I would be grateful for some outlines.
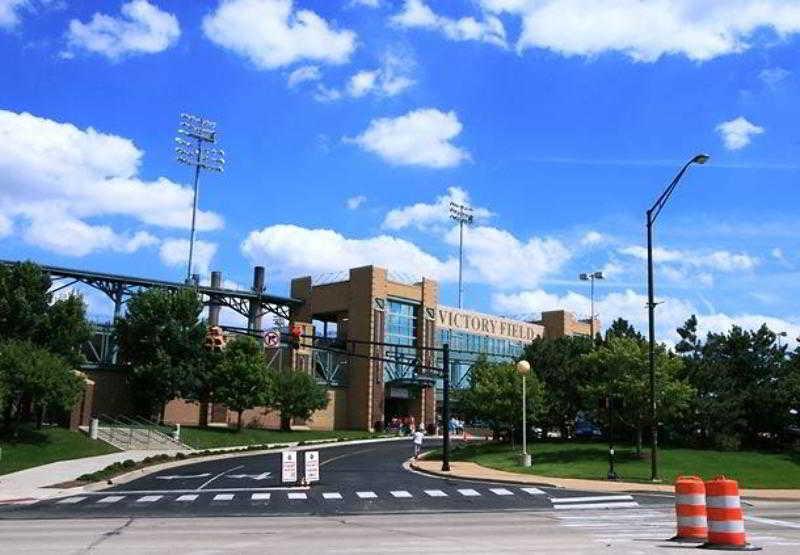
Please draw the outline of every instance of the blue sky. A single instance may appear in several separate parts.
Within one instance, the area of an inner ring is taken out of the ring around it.
[[[596,291],[601,320],[624,316],[644,330],[644,211],[684,162],[700,151],[713,155],[708,165],[692,168],[657,223],[658,336],[670,341],[674,327],[696,311],[705,330],[768,322],[775,330],[800,335],[797,208],[799,87],[800,1],[708,1],[702,11],[691,1],[476,0],[459,2],[367,0],[230,0],[221,2],[0,0],[0,135],[0,250],[5,258],[180,280],[184,274],[191,198],[189,169],[174,162],[173,139],[180,112],[201,114],[216,121],[227,160],[226,173],[201,176],[198,272],[221,268],[230,281],[247,286],[253,263],[267,265],[270,290],[286,294],[290,276],[334,274],[355,265],[375,263],[409,276],[425,274],[442,282],[441,301],[456,304],[457,244],[445,209],[451,199],[469,202],[480,216],[465,238],[466,306],[479,310],[520,316],[562,306],[586,316],[588,287],[576,279],[579,272],[603,269],[608,277]],[[108,310],[98,295],[88,294],[93,314]]]

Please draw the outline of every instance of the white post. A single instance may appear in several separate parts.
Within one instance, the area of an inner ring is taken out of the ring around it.
[[[524,373],[522,376],[522,427],[523,449],[521,460],[522,467],[531,467],[531,458],[527,451],[527,429],[526,406],[526,376]]]
[[[96,440],[98,439],[99,420],[97,418],[93,418],[90,423],[90,427],[89,434],[91,439]]]
[[[176,425],[176,429],[174,431],[174,439],[178,441],[180,440],[181,426],[178,422]]]

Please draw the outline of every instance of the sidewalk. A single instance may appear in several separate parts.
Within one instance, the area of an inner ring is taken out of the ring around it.
[[[114,463],[130,459],[138,462],[147,457],[165,453],[173,456],[178,451],[148,450],[132,450],[97,456],[55,462],[0,476],[0,504],[22,503],[59,496],[69,488],[52,488],[48,486],[75,480],[80,475],[98,471]]]
[[[539,485],[588,491],[615,493],[635,493],[668,494],[674,493],[674,487],[670,484],[653,484],[629,482],[579,479],[559,478],[529,474],[521,474],[492,469],[470,462],[455,461],[450,463],[451,470],[447,472],[441,471],[441,461],[421,460],[411,461],[410,468],[423,472],[439,476],[477,480]],[[742,489],[739,494],[744,498],[777,501],[800,501],[800,490],[790,489]]]

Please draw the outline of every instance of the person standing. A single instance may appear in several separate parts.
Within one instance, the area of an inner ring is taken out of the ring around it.
[[[412,434],[414,449],[414,456],[415,460],[418,459],[420,453],[422,449],[424,435],[423,428],[420,424],[420,427]]]

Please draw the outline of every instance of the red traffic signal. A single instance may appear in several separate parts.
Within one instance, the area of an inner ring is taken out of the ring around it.
[[[303,334],[303,326],[295,324],[291,327],[289,344],[291,348],[296,350],[300,348],[300,339]]]

